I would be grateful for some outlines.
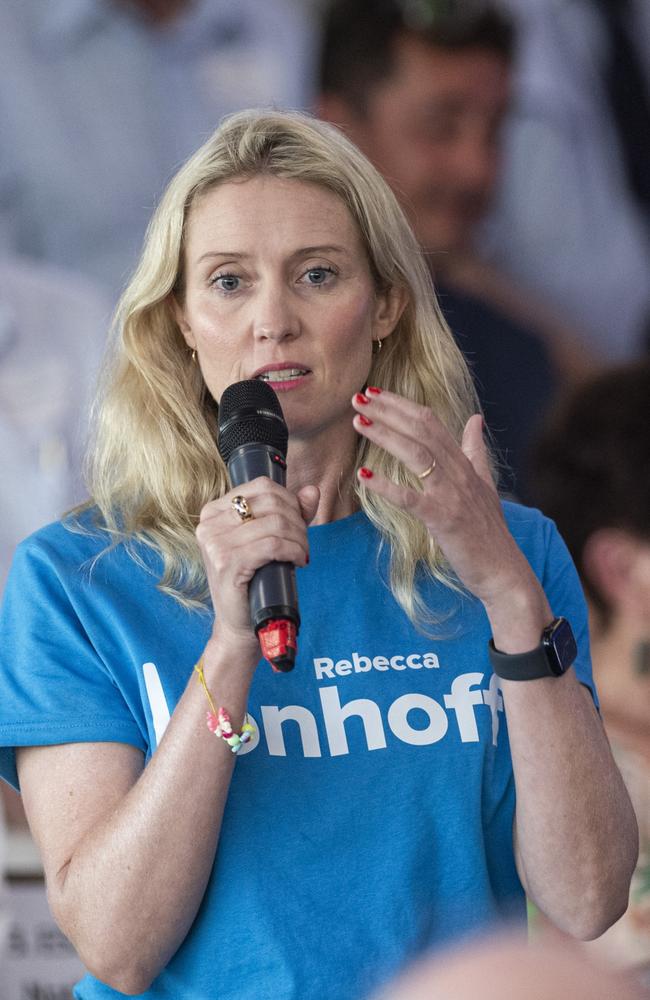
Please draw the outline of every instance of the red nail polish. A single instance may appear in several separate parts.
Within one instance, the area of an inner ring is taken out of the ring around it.
[[[365,426],[371,426],[374,422],[368,418],[364,415],[359,413],[358,418],[360,423]]]
[[[365,467],[361,467],[359,470],[359,475],[365,479],[369,479],[373,477],[373,472],[369,469]]]
[[[382,390],[380,388],[373,386],[367,386],[366,391],[367,392],[376,395],[380,394]]]
[[[355,402],[361,405],[365,405],[369,403],[369,401],[366,396],[361,393],[357,393],[355,396]]]

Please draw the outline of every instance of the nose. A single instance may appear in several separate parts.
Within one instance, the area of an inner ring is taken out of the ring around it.
[[[253,324],[255,337],[260,340],[268,340],[279,342],[297,337],[301,330],[300,320],[291,298],[289,291],[284,285],[270,284],[262,288],[257,299]]]

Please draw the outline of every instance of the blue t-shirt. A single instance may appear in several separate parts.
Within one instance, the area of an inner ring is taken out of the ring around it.
[[[387,588],[387,553],[364,513],[309,529],[310,566],[297,572],[302,623],[295,671],[278,676],[263,662],[255,675],[248,704],[259,734],[237,759],[212,876],[188,937],[144,997],[154,1000],[221,1000],[234,994],[263,1000],[361,1000],[419,952],[506,919],[524,919],[524,897],[514,864],[512,834],[515,793],[502,697],[487,660],[488,620],[480,602],[431,582],[423,585],[428,606],[440,617],[435,640],[416,631]],[[188,610],[158,590],[159,557],[143,547],[138,564],[121,544],[97,559],[106,537],[72,532],[55,523],[20,545],[7,587],[0,626],[0,775],[15,783],[14,746],[83,741],[124,741],[152,756],[211,631],[212,613]],[[585,606],[575,569],[552,523],[533,510],[506,503],[509,526],[545,588],[554,612],[571,619],[580,649],[576,669],[581,682],[591,683]],[[121,996],[88,975],[76,988],[80,1000]]]

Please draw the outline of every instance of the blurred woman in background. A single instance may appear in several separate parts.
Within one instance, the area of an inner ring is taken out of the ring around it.
[[[593,667],[606,730],[635,808],[640,831],[641,848],[627,913],[594,945],[618,963],[636,966],[650,979],[650,362],[641,363],[609,370],[588,383],[568,400],[547,429],[537,448],[533,478],[537,503],[554,520],[567,543],[582,578],[589,605]]]

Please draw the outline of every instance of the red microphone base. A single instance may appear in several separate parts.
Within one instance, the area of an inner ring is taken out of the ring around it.
[[[263,656],[268,661],[275,672],[288,672],[293,669],[297,652],[296,627],[293,621],[289,619],[272,619],[257,630],[258,637]]]

